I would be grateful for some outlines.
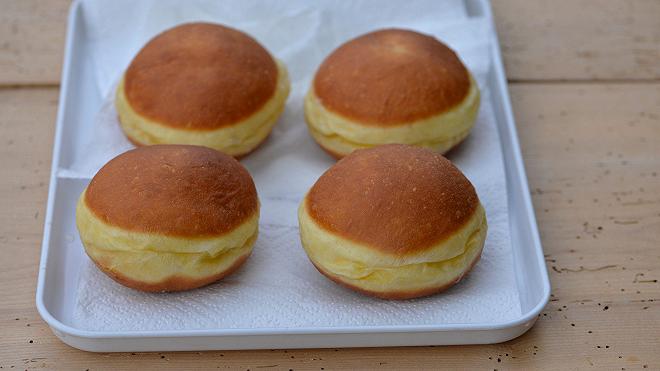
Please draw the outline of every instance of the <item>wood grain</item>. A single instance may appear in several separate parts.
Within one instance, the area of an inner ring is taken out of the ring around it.
[[[619,80],[660,79],[660,18],[660,0],[632,0],[628,1],[606,0],[493,0],[492,5],[500,38],[505,65],[510,80]],[[55,85],[59,81],[69,0],[0,0],[0,85],[37,84]]]
[[[660,79],[660,1],[654,0],[609,1],[603,0],[557,0],[553,1],[493,0],[493,8],[507,74],[509,80],[599,80]]]
[[[65,37],[66,19],[69,4],[69,0],[51,0],[47,1],[31,0],[1,0],[0,8],[0,85],[58,85],[63,55],[63,49]]]
[[[362,349],[344,349],[122,354],[92,354],[70,348],[55,338],[35,310],[34,299],[58,92],[56,86],[59,80],[68,0],[0,0],[0,194],[0,311],[0,369],[188,369],[195,368],[266,369],[587,369],[660,369],[660,255],[658,251],[660,235],[660,2],[655,0],[608,1],[576,0],[541,1],[493,0],[493,6],[504,55],[522,148],[553,288],[552,298],[531,332],[504,344],[474,346]]]
[[[660,146],[660,83],[636,83],[632,84],[516,84],[511,87],[514,108],[553,288],[553,297],[534,328],[524,336],[503,344],[476,346],[363,349],[342,349],[122,354],[95,354],[78,351],[65,345],[53,336],[34,308],[34,292],[46,194],[57,89],[0,89],[0,137],[4,140],[0,155],[5,178],[0,185],[0,248],[12,258],[0,259],[0,329],[0,367],[7,368],[105,369],[130,370],[137,368],[164,369],[192,368],[269,369],[438,369],[498,369],[521,368],[580,369],[590,367],[597,369],[659,369],[660,327],[660,259],[657,248],[660,237]]]

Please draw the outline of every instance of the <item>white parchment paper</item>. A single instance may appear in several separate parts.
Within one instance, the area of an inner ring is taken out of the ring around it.
[[[277,328],[389,325],[425,325],[455,323],[500,323],[519,317],[520,306],[512,264],[505,179],[500,145],[488,92],[484,84],[489,65],[489,29],[484,19],[468,17],[462,1],[260,1],[254,0],[232,1],[93,1],[83,3],[87,39],[94,64],[97,87],[106,99],[97,116],[91,136],[84,139],[84,156],[74,159],[69,173],[89,178],[108,160],[132,147],[119,128],[112,100],[115,83],[138,49],[158,32],[183,22],[202,20],[226,24],[249,33],[287,65],[292,82],[292,91],[283,114],[267,143],[242,161],[254,178],[261,202],[260,235],[251,258],[238,272],[216,284],[184,293],[146,294],[120,286],[96,269],[87,258],[82,269],[73,316],[76,327],[90,330],[125,331],[229,328]],[[297,206],[307,190],[334,161],[319,148],[308,135],[303,114],[303,97],[317,67],[326,55],[343,42],[360,34],[383,27],[404,27],[435,35],[456,50],[482,86],[482,105],[475,128],[469,138],[448,156],[474,184],[487,212],[489,231],[482,258],[471,274],[455,287],[442,294],[427,298],[397,302],[369,298],[339,287],[320,275],[308,261],[299,241],[297,221]]]

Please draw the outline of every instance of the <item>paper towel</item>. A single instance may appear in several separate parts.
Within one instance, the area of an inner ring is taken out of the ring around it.
[[[285,110],[268,141],[254,153],[242,160],[254,178],[261,202],[260,235],[251,257],[238,272],[211,286],[183,293],[146,294],[120,286],[100,272],[87,258],[81,272],[73,318],[75,327],[91,330],[123,331],[243,328],[278,328],[395,325],[427,325],[467,323],[500,323],[520,317],[520,306],[512,263],[506,188],[500,145],[489,95],[484,83],[489,64],[489,29],[484,19],[467,17],[462,1],[407,1],[403,7],[400,2],[355,1],[351,2],[262,1],[178,2],[170,1],[114,2],[88,1],[83,3],[87,40],[95,66],[98,90],[107,97],[96,118],[91,136],[85,139],[83,156],[75,159],[67,172],[89,178],[109,159],[132,147],[119,128],[112,100],[114,87],[123,70],[140,47],[155,34],[181,22],[203,20],[227,24],[250,33],[288,66],[292,82],[292,91]],[[458,285],[442,294],[427,298],[397,302],[369,298],[337,286],[319,274],[309,262],[300,244],[297,223],[297,206],[307,190],[334,161],[323,152],[309,136],[304,121],[302,100],[316,68],[325,56],[344,41],[374,29],[383,27],[404,27],[435,35],[455,49],[474,74],[482,87],[482,104],[475,128],[469,138],[448,156],[474,184],[487,212],[489,231],[482,258],[471,274]]]

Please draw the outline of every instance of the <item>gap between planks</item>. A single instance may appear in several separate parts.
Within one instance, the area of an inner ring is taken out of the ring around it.
[[[550,85],[567,84],[631,84],[655,84],[660,83],[660,78],[645,78],[641,79],[507,79],[508,84],[546,84]]]
[[[27,90],[28,89],[44,89],[59,88],[61,84],[57,83],[28,83],[26,84],[0,84],[0,90],[8,90],[17,89],[15,90],[23,89]]]

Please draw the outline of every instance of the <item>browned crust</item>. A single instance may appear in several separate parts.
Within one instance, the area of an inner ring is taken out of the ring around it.
[[[321,149],[336,160],[339,160],[346,156],[341,154],[340,154],[331,150],[319,142],[315,140]],[[313,136],[312,139],[314,139]]]
[[[131,107],[140,115],[160,124],[184,130],[211,130],[235,124],[258,111],[275,93],[278,76],[277,65],[271,55],[255,40],[243,32],[217,24],[207,23],[188,23],[171,28],[153,38],[140,50],[127,69],[124,79],[124,92]]]
[[[312,263],[319,272],[334,282],[344,287],[366,295],[382,299],[403,300],[423,297],[433,295],[444,291],[450,288],[456,284],[465,276],[470,272],[480,259],[481,255],[481,250],[480,252],[467,268],[460,275],[450,282],[439,287],[433,287],[412,291],[394,291],[380,292],[367,290],[351,284],[343,280],[338,276],[333,275],[324,270],[312,261]]]
[[[338,154],[340,153],[333,151],[322,144],[312,137],[322,150],[332,157],[336,160],[340,160],[347,155]],[[463,138],[462,138],[455,144],[443,153],[440,154],[447,155],[449,154],[462,144],[466,140],[469,135],[466,134]]]
[[[103,222],[126,230],[171,236],[195,238],[221,236],[233,230],[258,212],[258,200],[255,186],[251,176],[243,166],[232,157],[206,147],[185,145],[156,145],[136,148],[119,155],[102,167],[91,181],[85,192],[85,205]]]
[[[195,279],[183,276],[172,276],[160,282],[150,283],[134,280],[123,275],[120,272],[112,271],[93,259],[92,260],[99,269],[112,279],[120,284],[133,289],[148,292],[172,292],[189,290],[205,286],[220,280],[238,270],[250,255],[251,251],[238,258],[234,264],[224,271],[211,276]]]
[[[479,199],[471,183],[451,162],[439,154],[427,149],[398,144],[388,144],[368,149],[356,150],[335,164],[318,179],[305,198],[306,210],[315,223],[328,232],[356,242],[384,253],[400,256],[411,254],[433,247],[452,235],[472,218],[479,204]]]
[[[433,37],[412,31],[399,29],[384,29],[360,36],[342,45],[329,55],[318,69],[313,84],[314,92],[325,108],[363,125],[378,126],[394,126],[408,123],[440,114],[454,107],[463,101],[469,92],[470,84],[469,73],[456,54],[447,46]]]
[[[253,148],[246,152],[240,154],[230,155],[233,157],[237,160],[240,160],[253,153],[259,149],[270,137],[271,133],[269,133],[266,137]],[[132,143],[134,146],[139,147],[147,146],[149,145],[138,141],[138,140],[128,134],[128,133],[124,132],[124,134],[130,143]]]

